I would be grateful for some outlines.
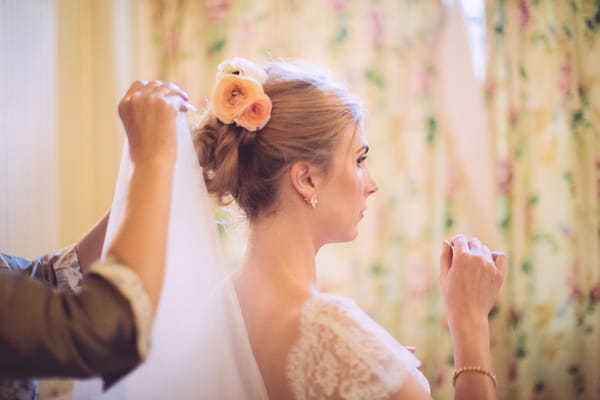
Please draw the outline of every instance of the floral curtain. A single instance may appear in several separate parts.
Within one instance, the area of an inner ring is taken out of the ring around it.
[[[415,346],[435,398],[451,398],[452,354],[437,283],[440,242],[458,232],[481,236],[489,244],[507,251],[511,263],[501,298],[492,314],[492,343],[501,399],[592,399],[600,397],[600,268],[598,264],[598,175],[600,164],[596,142],[600,117],[597,25],[600,21],[599,2],[489,1],[487,12],[490,57],[485,92],[471,79],[466,38],[456,3],[436,0],[203,0],[135,0],[137,68],[140,77],[174,80],[190,92],[193,103],[201,105],[212,87],[217,64],[227,57],[242,56],[259,62],[283,58],[301,58],[328,65],[364,102],[371,149],[369,163],[381,189],[372,199],[358,239],[352,243],[327,246],[318,257],[320,283],[324,289],[352,297],[403,344]],[[216,208],[224,245],[233,264],[243,249],[230,209]]]
[[[501,238],[510,255],[512,268],[507,277],[503,307],[508,314],[505,329],[508,383],[505,398],[558,399],[600,399],[600,286],[599,243],[600,146],[600,1],[523,1],[491,2],[488,7],[488,31],[491,48],[486,92],[500,178],[497,196]]]

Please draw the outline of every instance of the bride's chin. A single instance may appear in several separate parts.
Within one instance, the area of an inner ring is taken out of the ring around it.
[[[350,242],[356,239],[358,235],[358,230],[356,226],[349,231],[345,233],[337,242],[339,243],[343,243]]]
[[[358,234],[358,227],[356,223],[354,225],[346,227],[342,229],[340,228],[332,230],[325,234],[325,238],[323,244],[338,243],[343,243],[350,242],[357,238]]]

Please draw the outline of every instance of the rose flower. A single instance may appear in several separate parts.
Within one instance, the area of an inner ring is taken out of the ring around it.
[[[244,109],[241,115],[234,120],[239,125],[250,131],[255,131],[263,128],[269,120],[271,115],[272,103],[269,97],[264,93],[256,99]]]
[[[227,124],[231,124],[243,111],[248,106],[257,98],[265,94],[261,85],[253,79],[243,77],[236,75],[224,75],[217,83],[211,95],[211,102],[213,106],[213,110],[218,119]]]

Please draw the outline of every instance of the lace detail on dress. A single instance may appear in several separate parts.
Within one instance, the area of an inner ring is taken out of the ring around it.
[[[399,389],[405,378],[409,375],[422,385],[425,391],[429,392],[429,386],[426,379],[418,369],[420,362],[405,348],[355,304],[352,300],[333,295],[319,294],[308,300],[301,310],[299,338],[292,347],[286,363],[286,371],[291,390],[296,400],[323,399],[342,399],[346,400],[365,399],[377,400],[387,398]]]

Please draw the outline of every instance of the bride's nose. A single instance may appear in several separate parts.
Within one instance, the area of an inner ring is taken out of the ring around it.
[[[367,168],[365,191],[367,196],[373,194],[378,191],[378,185],[371,173]]]

